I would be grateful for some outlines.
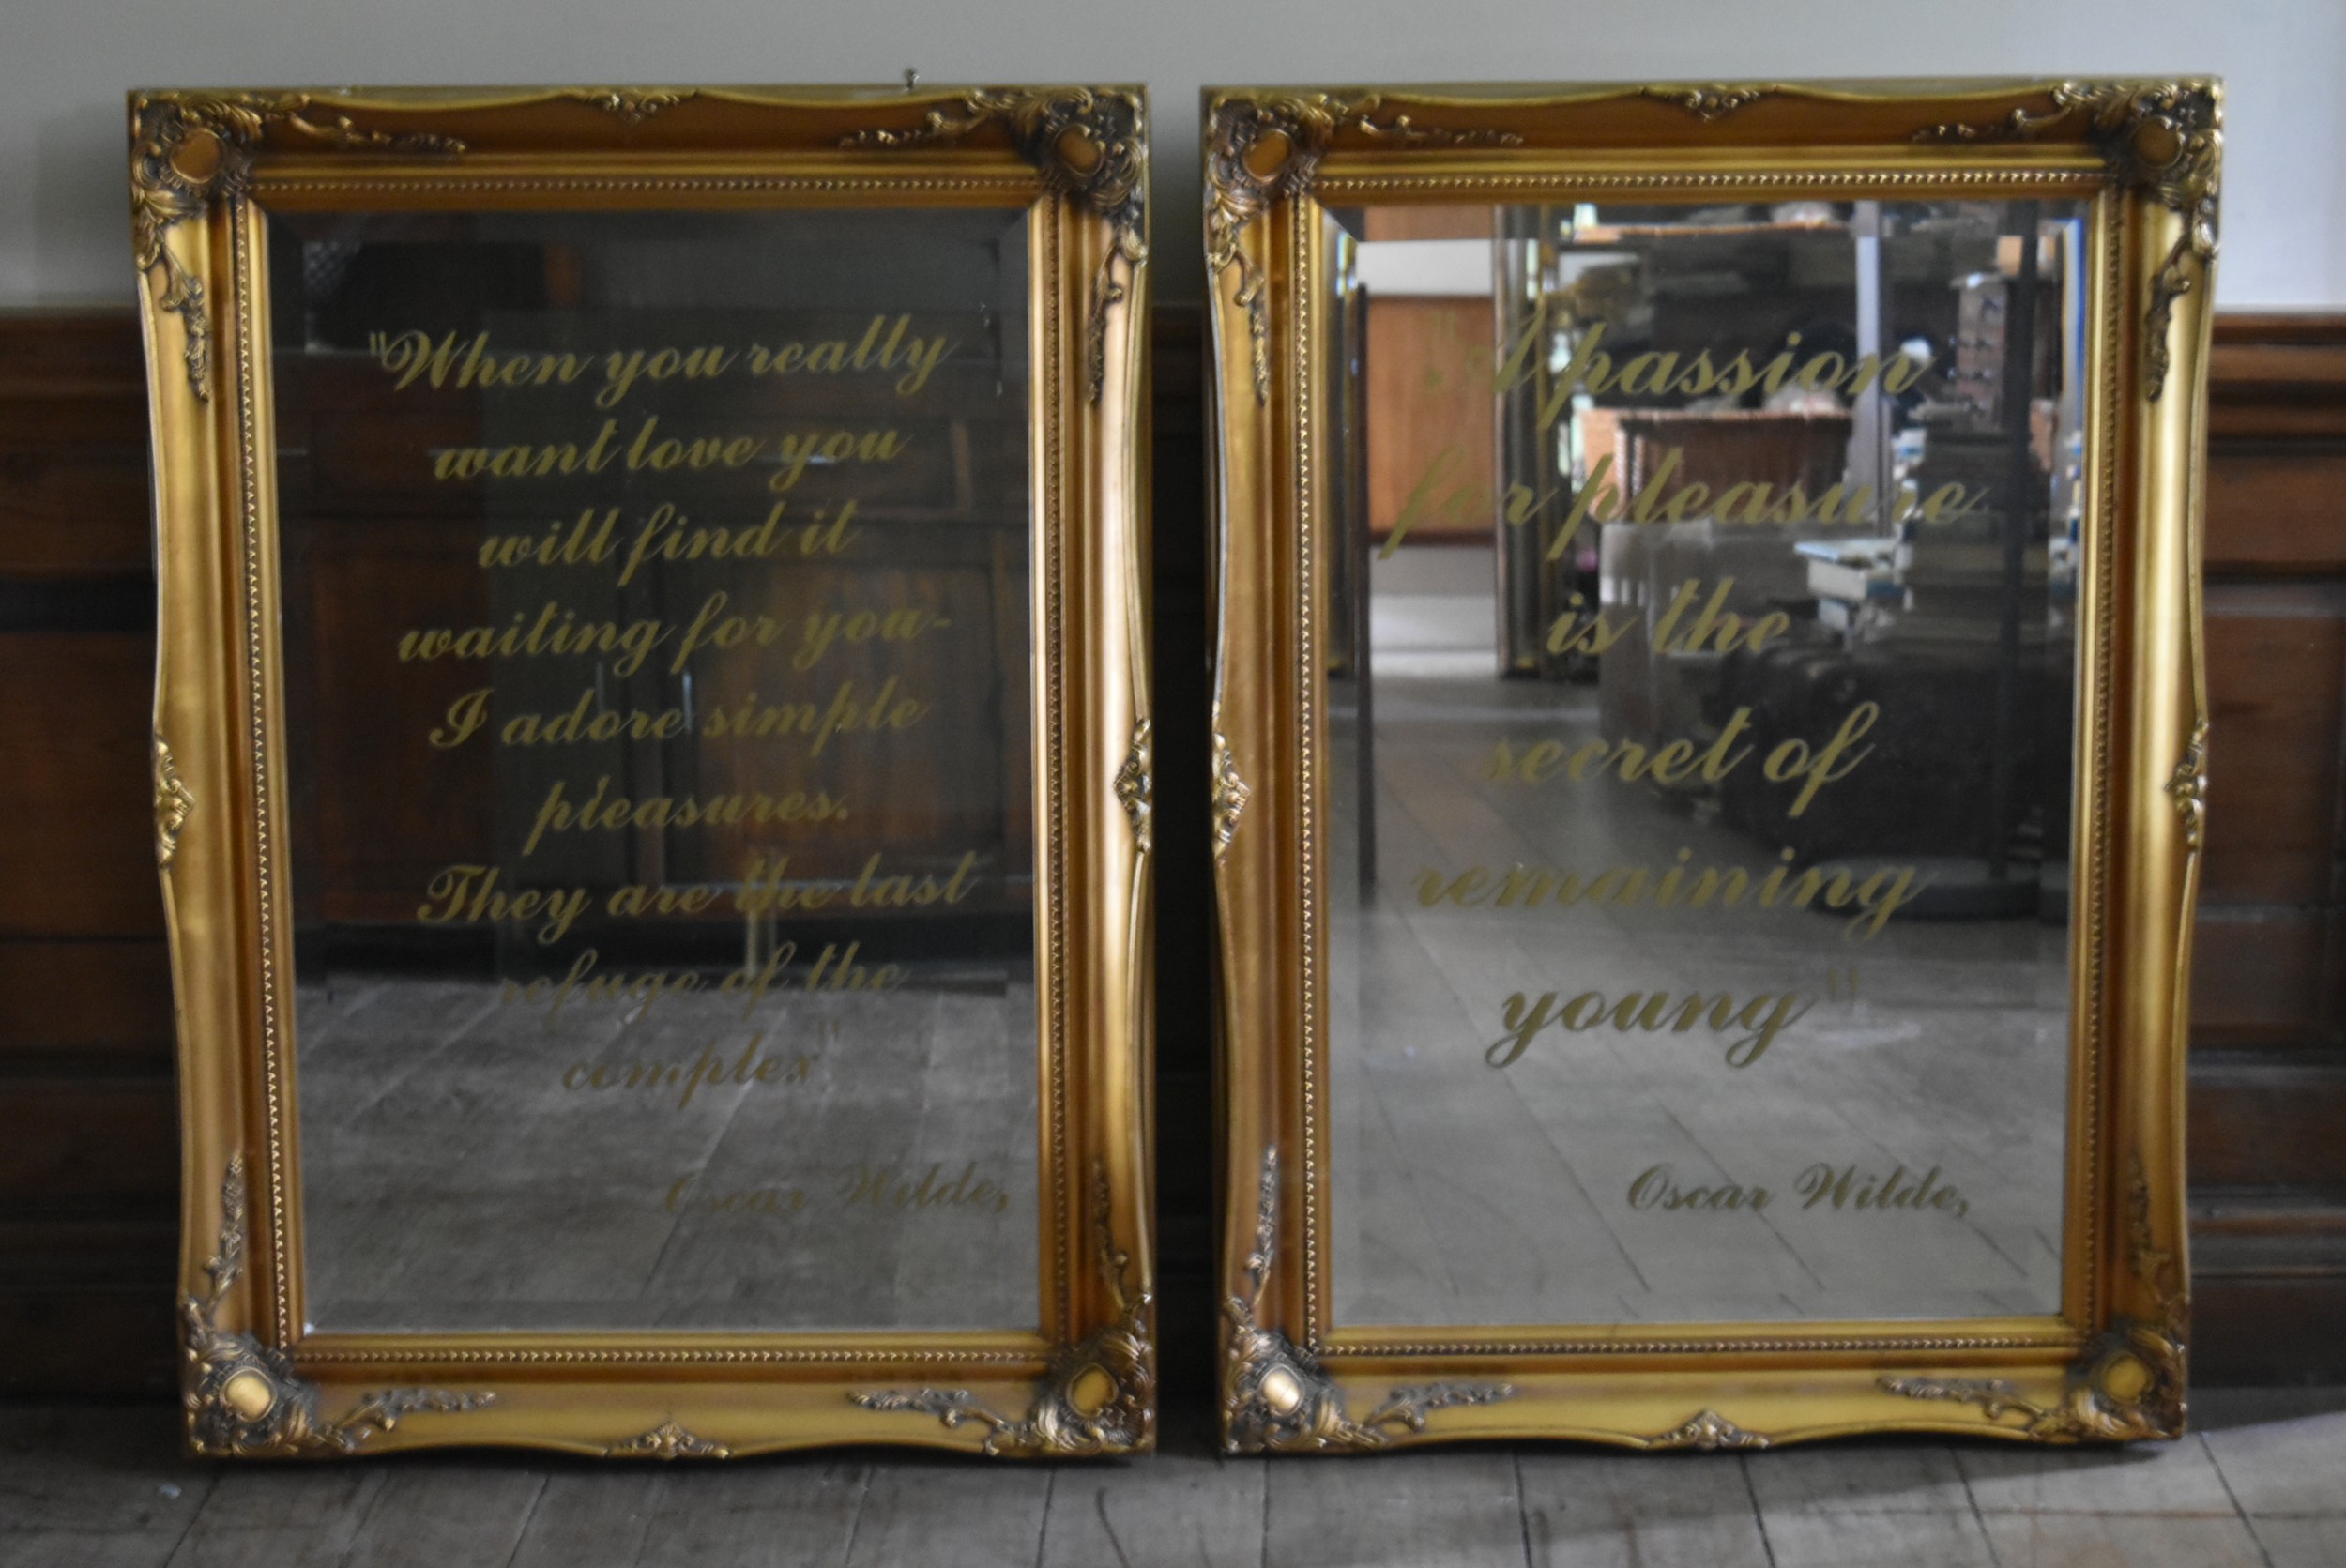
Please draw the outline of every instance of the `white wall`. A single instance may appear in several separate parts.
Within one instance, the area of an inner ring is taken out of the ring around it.
[[[1866,75],[2223,75],[2229,91],[2220,302],[2231,307],[2346,306],[2346,5],[2336,0],[0,0],[0,305],[128,300],[130,297],[122,96],[130,86],[525,83],[891,82],[914,65],[927,82],[1135,81],[1150,84],[1155,107],[1157,285],[1161,298],[1199,298],[1197,93],[1202,83],[1527,80],[1718,80]]]

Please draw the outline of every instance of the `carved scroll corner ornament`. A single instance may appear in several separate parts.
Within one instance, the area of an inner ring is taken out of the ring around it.
[[[1130,1287],[1131,1255],[1114,1240],[1107,1178],[1103,1166],[1094,1165],[1093,1222],[1100,1235],[1102,1273],[1116,1303],[1118,1317],[1088,1338],[1059,1352],[1037,1387],[1031,1406],[1023,1419],[1005,1416],[967,1390],[933,1389],[851,1392],[849,1400],[862,1408],[881,1412],[917,1412],[934,1417],[949,1430],[975,1421],[988,1428],[982,1451],[988,1455],[1013,1457],[1085,1457],[1131,1453],[1150,1445],[1155,1426],[1155,1372],[1151,1332],[1152,1295]]]
[[[733,1456],[727,1446],[698,1437],[671,1417],[656,1427],[606,1448],[605,1457],[635,1457],[672,1461],[683,1458],[724,1459]]]
[[[1885,1392],[1913,1399],[1947,1401],[1976,1406],[1990,1422],[2002,1423],[2007,1416],[2018,1415],[2025,1435],[2045,1441],[2123,1440],[2175,1437],[2183,1431],[2183,1344],[2149,1324],[2120,1317],[2088,1346],[2068,1370],[2062,1397],[2049,1405],[2030,1400],[2005,1380],[1887,1377],[1879,1379]]]
[[[2177,810],[2186,851],[2196,855],[2202,849],[2206,814],[2205,795],[2207,786],[2206,754],[2209,725],[2204,719],[2196,721],[2184,751],[2164,786]]]
[[[171,749],[160,732],[152,736],[152,749],[157,863],[160,869],[168,870],[175,859],[180,836],[191,814],[195,799],[180,776]]]
[[[211,1284],[206,1295],[182,1298],[184,1372],[183,1398],[191,1450],[205,1457],[328,1457],[353,1453],[372,1432],[390,1432],[409,1414],[469,1412],[494,1403],[495,1394],[414,1388],[391,1389],[364,1394],[349,1413],[329,1423],[320,1413],[318,1390],[298,1373],[282,1350],[218,1325],[219,1307],[242,1270],[246,1237],[247,1203],[243,1159],[240,1153],[231,1156],[222,1183],[221,1234],[218,1249],[204,1266]]]
[[[2105,1331],[2088,1342],[2066,1371],[2062,1397],[2049,1405],[2028,1400],[2006,1380],[1885,1377],[1879,1382],[1885,1391],[1905,1397],[1975,1405],[1991,1423],[2019,1415],[2027,1436],[2050,1442],[2121,1441],[2180,1437],[2185,1429],[2189,1300],[2183,1266],[2173,1252],[2157,1246],[2152,1225],[2150,1184],[2139,1151],[2130,1156],[2127,1198],[2128,1254],[2136,1283],[2152,1300],[2148,1317],[2116,1316]]]
[[[1229,1297],[1225,1305],[1227,1332],[1224,1376],[1225,1449],[1232,1453],[1318,1451],[1381,1448],[1392,1442],[1394,1429],[1424,1433],[1430,1413],[1443,1408],[1494,1404],[1516,1396],[1510,1384],[1449,1381],[1398,1388],[1357,1423],[1349,1417],[1344,1393],[1317,1360],[1278,1331],[1262,1327],[1257,1317],[1276,1245],[1279,1175],[1276,1147],[1265,1150],[1259,1185],[1256,1241],[1244,1264],[1249,1284],[1245,1294]]]
[[[868,128],[842,139],[847,150],[897,149],[954,143],[987,126],[999,125],[1053,193],[1071,199],[1108,223],[1113,239],[1093,278],[1087,321],[1087,394],[1097,404],[1104,390],[1108,322],[1114,307],[1125,302],[1149,256],[1145,235],[1148,164],[1146,114],[1139,94],[1116,89],[1066,87],[1042,90],[979,88],[928,113],[910,129]]]
[[[1131,824],[1137,852],[1145,856],[1152,849],[1152,721],[1144,718],[1136,722],[1127,754],[1113,780],[1113,789]]]
[[[2082,114],[2085,131],[2117,185],[2143,190],[2182,221],[2182,231],[2162,259],[2142,320],[2146,401],[2158,401],[2172,361],[2169,339],[2174,303],[2194,288],[2206,286],[2218,249],[2222,100],[2220,84],[2204,79],[2164,82],[2060,83],[2049,92],[2054,108],[2034,113],[2016,108],[2001,121],[1933,125],[1916,132],[1915,140],[1928,142],[2001,142],[2036,138],[2049,128]]]
[[[1251,791],[1239,772],[1228,740],[1218,729],[1212,735],[1211,743],[1213,777],[1211,798],[1212,832],[1215,860],[1223,860],[1234,839]]]
[[[1742,1428],[1712,1408],[1705,1408],[1679,1426],[1643,1440],[1639,1447],[1654,1451],[1690,1449],[1702,1452],[1769,1449],[1773,1441],[1769,1437]]]
[[[210,320],[203,283],[171,249],[169,230],[246,192],[255,148],[273,126],[335,149],[404,156],[454,156],[466,150],[462,141],[445,135],[361,129],[347,115],[318,107],[312,94],[169,91],[135,94],[132,102],[130,173],[134,259],[140,273],[158,278],[157,309],[181,317],[186,339],[183,357],[190,388],[199,402],[210,399]]]
[[[1206,175],[1211,199],[1207,217],[1209,282],[1233,269],[1238,277],[1232,302],[1245,312],[1250,341],[1253,381],[1258,405],[1268,404],[1270,386],[1266,271],[1245,251],[1241,236],[1252,222],[1281,202],[1308,193],[1330,145],[1340,132],[1352,132],[1378,143],[1409,147],[1519,146],[1520,134],[1489,128],[1457,129],[1419,125],[1409,113],[1385,113],[1382,94],[1351,97],[1313,93],[1224,97],[1211,106],[1206,131]]]

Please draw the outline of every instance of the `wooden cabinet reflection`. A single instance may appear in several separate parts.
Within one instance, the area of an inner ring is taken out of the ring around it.
[[[305,926],[412,926],[431,878],[452,862],[497,866],[505,886],[738,883],[751,865],[787,855],[789,876],[850,886],[878,854],[885,874],[948,875],[972,853],[984,873],[954,913],[1013,915],[1029,906],[1032,863],[1026,434],[1020,400],[999,396],[992,366],[947,366],[914,401],[845,383],[810,393],[785,382],[735,384],[724,398],[658,405],[671,422],[760,430],[885,422],[909,436],[902,459],[851,474],[814,470],[777,498],[763,470],[720,481],[513,486],[512,495],[434,482],[429,453],[500,440],[495,413],[471,393],[402,400],[363,354],[282,354],[279,429],[293,863]],[[614,568],[484,571],[479,555],[490,536],[544,533],[616,508],[620,554],[659,503],[674,503],[692,524],[754,525],[779,497],[793,523],[853,507],[847,549],[810,556],[794,544],[764,559],[651,562],[622,587]],[[726,614],[766,617],[784,631],[769,645],[699,649],[677,668],[677,634],[634,670],[609,657],[400,662],[400,639],[417,627],[505,627],[555,601],[583,619],[656,617],[679,630],[719,593]],[[845,807],[827,821],[744,820],[541,837],[524,853],[540,806],[555,784],[580,801],[606,778],[608,798],[826,795]],[[495,736],[516,713],[569,714],[585,699],[586,716],[678,713],[671,738],[504,744]],[[489,729],[449,750],[427,743],[462,696],[485,685],[493,689]],[[727,898],[684,926],[739,929]],[[902,636],[906,612],[931,635]],[[808,628],[829,629],[817,655]]]

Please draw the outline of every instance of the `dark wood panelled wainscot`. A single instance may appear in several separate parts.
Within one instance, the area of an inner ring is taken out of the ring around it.
[[[0,1390],[149,1393],[174,1386],[175,1321],[173,1300],[178,1179],[170,985],[154,860],[148,752],[154,647],[145,381],[136,319],[129,313],[0,313],[0,1336],[22,1348],[0,1375]]]
[[[2346,1379],[2346,816],[2341,815],[2341,755],[2346,747],[2346,318],[2219,314],[2212,366],[2206,601],[2212,710],[2209,825],[2196,952],[2189,1135],[2197,1334],[2194,1372],[2201,1379],[2282,1383]]]
[[[0,312],[0,723],[8,762],[0,777],[0,1336],[27,1351],[0,1362],[0,1393],[163,1394],[173,1386],[172,1269],[177,1176],[168,982],[152,859],[146,738],[153,650],[143,377],[135,323],[128,312]],[[2346,316],[2219,316],[2214,367],[2207,602],[2214,711],[2210,824],[2197,962],[2190,1113],[2198,1378],[2208,1382],[2346,1381]],[[1159,909],[1159,1156],[1165,1384],[1177,1407],[1211,1397],[1211,1026],[1208,1009],[1203,463],[1197,312],[1161,311],[1154,331]]]

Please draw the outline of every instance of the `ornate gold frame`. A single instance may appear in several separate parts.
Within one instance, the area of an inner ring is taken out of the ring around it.
[[[1847,1434],[1922,1430],[2059,1441],[2171,1437],[2183,1430],[2187,1309],[2182,1121],[2190,928],[2201,838],[2207,713],[2198,588],[2211,270],[2216,250],[2221,89],[2191,82],[1789,84],[1771,83],[1577,87],[1208,90],[1205,158],[1219,523],[1218,651],[1212,732],[1226,1141],[1223,1175],[1224,1434],[1232,1450],[1344,1451],[1443,1439],[1567,1437],[1640,1449],[1746,1448]],[[1620,190],[1692,190],[1714,200],[2034,194],[2088,201],[2094,322],[2088,357],[2088,563],[2081,590],[2068,1263],[2060,1315],[2012,1319],[1566,1329],[1516,1325],[1434,1331],[1332,1326],[1329,1313],[1321,767],[1328,735],[1318,678],[1329,475],[1325,204],[1587,200]]]
[[[147,91],[130,95],[130,186],[153,419],[160,635],[154,735],[157,847],[176,984],[183,1114],[185,1396],[191,1447],[206,1455],[309,1456],[451,1444],[534,1445],[609,1457],[723,1457],[812,1444],[888,1441],[1036,1457],[1149,1449],[1154,1420],[1149,1125],[1151,773],[1145,586],[1146,100],[1137,88],[600,88],[429,91]],[[285,886],[276,528],[264,233],[273,211],[706,208],[981,205],[1027,210],[1033,242],[1034,753],[1044,1195],[1041,1332],[325,1334],[303,1330],[294,1065],[281,1013],[292,953]]]

